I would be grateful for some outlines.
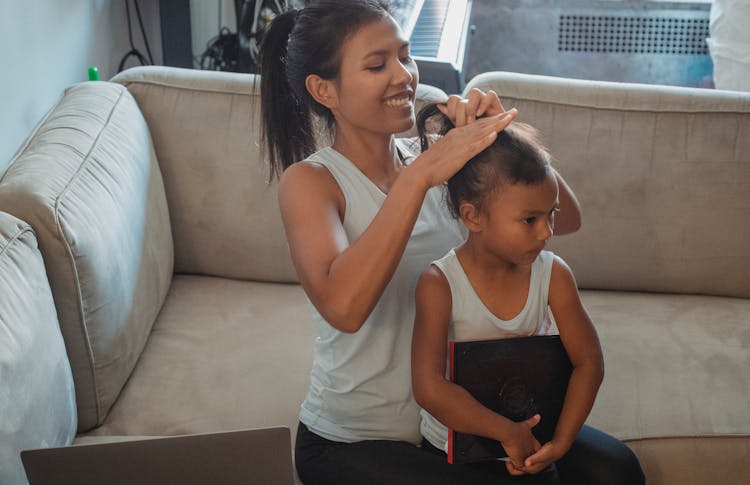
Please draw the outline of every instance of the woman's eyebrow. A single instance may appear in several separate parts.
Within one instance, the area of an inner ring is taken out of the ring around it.
[[[392,51],[387,49],[379,49],[368,53],[363,57],[366,59],[373,56],[382,56],[391,54]],[[410,42],[405,42],[399,47],[399,51],[405,48],[410,46]]]

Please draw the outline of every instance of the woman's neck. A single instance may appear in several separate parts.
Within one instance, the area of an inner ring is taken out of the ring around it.
[[[337,130],[333,145],[333,148],[355,164],[360,171],[382,190],[387,193],[400,172],[401,162],[393,135],[348,133],[344,130]]]

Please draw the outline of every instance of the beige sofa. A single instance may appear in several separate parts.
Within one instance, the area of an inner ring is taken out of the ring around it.
[[[130,69],[109,82],[85,83],[71,87],[25,142],[0,178],[0,418],[0,483],[24,483],[18,449],[112,440],[124,436],[169,435],[282,425],[296,429],[298,407],[307,389],[314,337],[308,305],[291,266],[276,203],[276,190],[258,156],[259,103],[255,78],[243,75],[155,67]],[[617,84],[488,72],[467,86],[498,91],[507,107],[518,106],[521,119],[540,127],[562,173],[576,190],[583,207],[583,227],[577,234],[553,240],[552,247],[574,267],[586,305],[598,329],[605,352],[606,378],[588,423],[626,440],[640,458],[650,484],[747,484],[747,462],[750,457],[750,225],[750,94]],[[425,88],[419,92],[426,99],[439,98],[443,93]]]

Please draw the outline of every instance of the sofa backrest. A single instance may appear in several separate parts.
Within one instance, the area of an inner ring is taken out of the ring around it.
[[[10,213],[31,225],[37,236],[49,279],[75,383],[79,431],[87,430],[101,423],[124,385],[141,353],[171,282],[173,263],[172,239],[163,185],[146,124],[132,96],[121,85],[103,82],[89,82],[70,87],[18,151],[0,180],[0,210]]]
[[[149,126],[163,175],[173,229],[175,252],[175,271],[271,282],[296,282],[297,278],[289,255],[278,206],[276,181],[268,183],[269,173],[259,149],[260,99],[260,79],[253,75],[150,66],[128,69],[111,80],[125,85],[137,101]],[[445,99],[445,94],[436,88],[420,86],[417,95],[419,103],[429,99]]]
[[[20,450],[56,446],[65,446],[71,443],[76,433],[76,409],[74,385],[43,261],[33,232],[28,225],[6,213],[0,212],[0,484],[19,485],[27,482],[20,458]]]
[[[173,232],[175,253],[175,272],[201,274],[252,280],[283,282],[296,281],[296,275],[289,256],[277,203],[276,183],[268,183],[268,173],[259,156],[258,129],[260,119],[259,86],[255,76],[221,72],[212,72],[160,67],[130,69],[111,79],[126,86],[138,103],[149,127],[164,180]]]
[[[576,234],[552,239],[550,248],[561,255],[572,267],[581,288],[667,292],[750,297],[750,224],[746,224],[750,208],[750,93],[590,81],[497,72],[478,75],[465,88],[495,89],[506,108],[518,107],[520,120],[538,127],[554,158],[554,164],[570,184],[582,204],[583,226]]]

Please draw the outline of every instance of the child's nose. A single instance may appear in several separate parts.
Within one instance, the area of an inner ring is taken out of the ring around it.
[[[554,221],[545,221],[541,226],[541,231],[539,235],[539,239],[545,241],[552,237],[554,233]]]

